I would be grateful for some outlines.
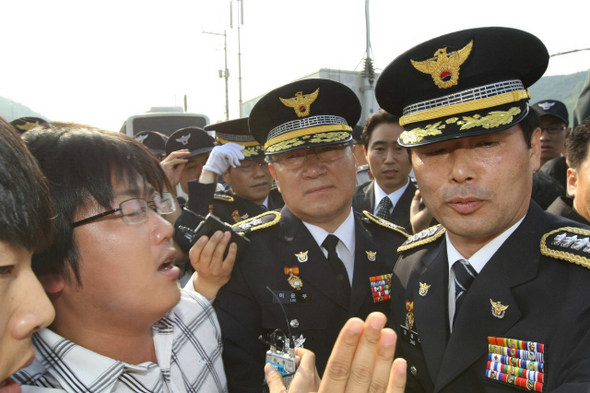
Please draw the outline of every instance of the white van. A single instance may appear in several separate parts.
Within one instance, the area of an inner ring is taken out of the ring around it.
[[[156,131],[169,136],[174,132],[182,128],[192,126],[203,128],[210,123],[209,119],[206,115],[184,112],[182,107],[152,107],[148,112],[131,116],[123,123],[120,132],[132,136],[142,131]]]

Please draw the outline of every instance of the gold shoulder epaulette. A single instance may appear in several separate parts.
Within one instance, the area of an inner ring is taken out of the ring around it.
[[[233,202],[234,200],[234,198],[232,196],[220,193],[215,193],[214,195],[214,199],[229,202]]]
[[[281,217],[281,213],[277,211],[268,211],[259,215],[239,222],[231,226],[237,231],[241,233],[245,233],[269,227],[274,225],[279,222]]]
[[[419,246],[433,242],[444,234],[446,230],[442,225],[438,224],[409,237],[397,250],[399,254],[400,253]]]
[[[389,221],[376,216],[369,212],[364,209],[363,213],[365,217],[365,221],[369,222],[369,221],[398,232],[407,238],[411,235],[406,231],[406,229],[393,223]]]
[[[540,244],[540,250],[543,255],[563,260],[583,266],[590,269],[590,230],[586,229],[571,227],[562,227],[545,234],[542,238]]]

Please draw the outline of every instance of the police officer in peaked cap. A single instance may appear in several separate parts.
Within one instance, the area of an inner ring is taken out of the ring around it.
[[[353,213],[351,199],[355,189],[357,164],[352,152],[352,127],[357,123],[361,110],[360,102],[352,90],[340,83],[322,79],[306,79],[287,84],[268,93],[257,102],[249,116],[249,129],[254,138],[263,146],[271,171],[286,204],[279,212],[268,212],[237,224],[233,227],[249,237],[251,244],[236,262],[230,280],[217,294],[214,305],[221,326],[224,345],[223,359],[231,392],[260,391],[264,380],[265,352],[270,348],[258,340],[259,335],[265,338],[277,329],[294,336],[304,335],[306,347],[316,354],[318,372],[322,374],[340,329],[351,316],[365,318],[373,311],[389,312],[390,304],[389,289],[390,275],[397,256],[396,249],[410,236],[404,229],[368,213]],[[199,251],[202,246],[198,242],[190,252]]]
[[[509,28],[487,27],[450,33],[422,43],[402,54],[384,69],[376,85],[376,96],[381,108],[399,117],[405,131],[399,137],[399,144],[409,148],[415,175],[426,206],[441,225],[426,230],[411,237],[399,249],[401,256],[394,269],[390,323],[397,329],[399,355],[406,358],[408,365],[408,392],[511,392],[515,391],[562,392],[587,391],[590,387],[590,246],[590,231],[580,224],[547,213],[531,200],[532,174],[538,168],[541,151],[539,121],[536,113],[530,109],[528,88],[543,75],[549,60],[547,50],[540,40],[527,32]]]
[[[204,217],[210,212],[226,223],[233,224],[258,215],[269,210],[280,209],[284,204],[282,197],[276,186],[270,173],[265,159],[263,146],[253,138],[248,129],[248,117],[207,125],[205,131],[215,131],[216,144],[209,157],[198,180],[188,181],[188,192],[189,196],[184,212],[176,222],[175,227],[196,228],[201,220],[199,216]],[[177,230],[174,238],[184,251],[188,252],[191,245],[189,241],[182,231]],[[217,181],[219,176],[223,176],[224,181],[232,188],[226,192],[216,192]]]
[[[135,139],[144,145],[161,161],[166,155],[165,150],[166,143],[169,138],[168,136],[159,132],[153,131],[142,131],[134,135]]]
[[[196,127],[187,127],[178,130],[171,134],[165,146],[165,150],[168,162],[174,161],[176,166],[179,161],[183,167],[180,177],[180,181],[176,186],[176,190],[180,205],[184,205],[188,195],[188,181],[198,179],[214,145],[213,138],[203,129]]]

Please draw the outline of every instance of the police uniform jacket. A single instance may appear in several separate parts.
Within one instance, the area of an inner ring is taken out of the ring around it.
[[[208,213],[212,213],[222,221],[226,222],[231,225],[243,220],[256,216],[266,211],[267,209],[249,200],[236,196],[230,191],[223,193],[215,193],[216,184],[203,184],[196,181],[192,181],[188,183],[189,193],[189,198],[181,215],[177,220],[175,224],[176,229],[174,239],[185,252],[190,251],[191,245],[187,238],[177,228],[181,226],[194,229]],[[273,210],[282,208],[284,204],[283,199],[281,194],[275,186],[271,190],[268,197],[268,210]]]
[[[590,252],[576,249],[576,242],[570,237],[575,235],[579,239],[588,238],[590,231],[577,229],[581,224],[545,212],[532,201],[527,214],[523,221],[486,264],[466,293],[452,333],[449,337],[448,294],[448,267],[444,229],[440,228],[407,240],[417,246],[401,252],[401,257],[395,267],[392,285],[392,314],[390,320],[399,333],[399,355],[408,360],[408,392],[515,392],[524,389],[515,385],[517,378],[504,376],[508,382],[501,382],[485,375],[489,360],[495,355],[489,346],[489,337],[505,338],[528,341],[523,348],[534,349],[534,360],[542,360],[544,365],[542,378],[537,372],[536,377],[543,380],[542,392],[587,392],[590,386],[590,270],[571,262],[588,263]],[[491,307],[491,300],[506,307],[502,313]],[[522,352],[511,352],[515,358],[532,356]],[[540,357],[535,342],[545,344]],[[541,386],[529,383],[527,391]]]
[[[410,206],[416,190],[417,189],[414,183],[410,181],[406,189],[396,204],[388,220],[398,225],[403,227],[410,233],[412,233],[412,228],[410,220]],[[360,212],[366,210],[373,213],[376,207],[375,204],[375,180],[357,186],[353,199],[353,209]]]
[[[329,262],[304,224],[285,207],[280,212],[280,220],[273,225],[264,224],[247,235],[252,243],[235,264],[230,281],[218,293],[214,305],[221,326],[224,347],[223,356],[230,392],[261,391],[264,378],[265,353],[270,348],[258,339],[261,334],[265,338],[277,328],[288,334],[289,326],[293,335],[304,334],[306,347],[316,354],[316,365],[321,376],[340,329],[349,318],[355,316],[364,318],[373,311],[389,312],[389,300],[374,302],[369,278],[391,273],[398,256],[396,250],[408,236],[401,227],[393,229],[355,213],[355,260],[350,302],[346,301],[341,287]],[[289,269],[298,269],[297,275],[303,285],[299,290],[290,285],[288,279]],[[261,218],[276,216],[277,212],[266,212]],[[238,227],[243,228],[250,222],[246,221]],[[279,298],[284,308],[284,313],[279,304]],[[376,252],[371,258],[368,252]]]

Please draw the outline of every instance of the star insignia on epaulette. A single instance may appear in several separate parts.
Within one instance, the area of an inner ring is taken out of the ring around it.
[[[439,224],[438,225],[431,227],[420,232],[410,237],[397,249],[398,253],[414,248],[421,245],[430,243],[434,241],[444,234],[447,230]]]
[[[234,198],[232,196],[224,194],[219,193],[215,193],[214,195],[214,199],[229,202],[233,202],[234,200]]]
[[[590,269],[590,230],[581,228],[569,227],[565,227],[553,230],[542,237],[540,244],[540,250],[543,255],[563,260],[583,266]]]
[[[245,233],[269,227],[274,225],[279,222],[281,217],[281,213],[277,211],[268,211],[256,216],[233,225],[232,226],[237,232],[241,233]]]
[[[408,238],[410,235],[404,228],[395,224],[391,222],[374,215],[364,209],[363,213],[365,217],[364,218],[366,222],[373,222],[379,225],[393,230],[401,234],[405,237]]]

